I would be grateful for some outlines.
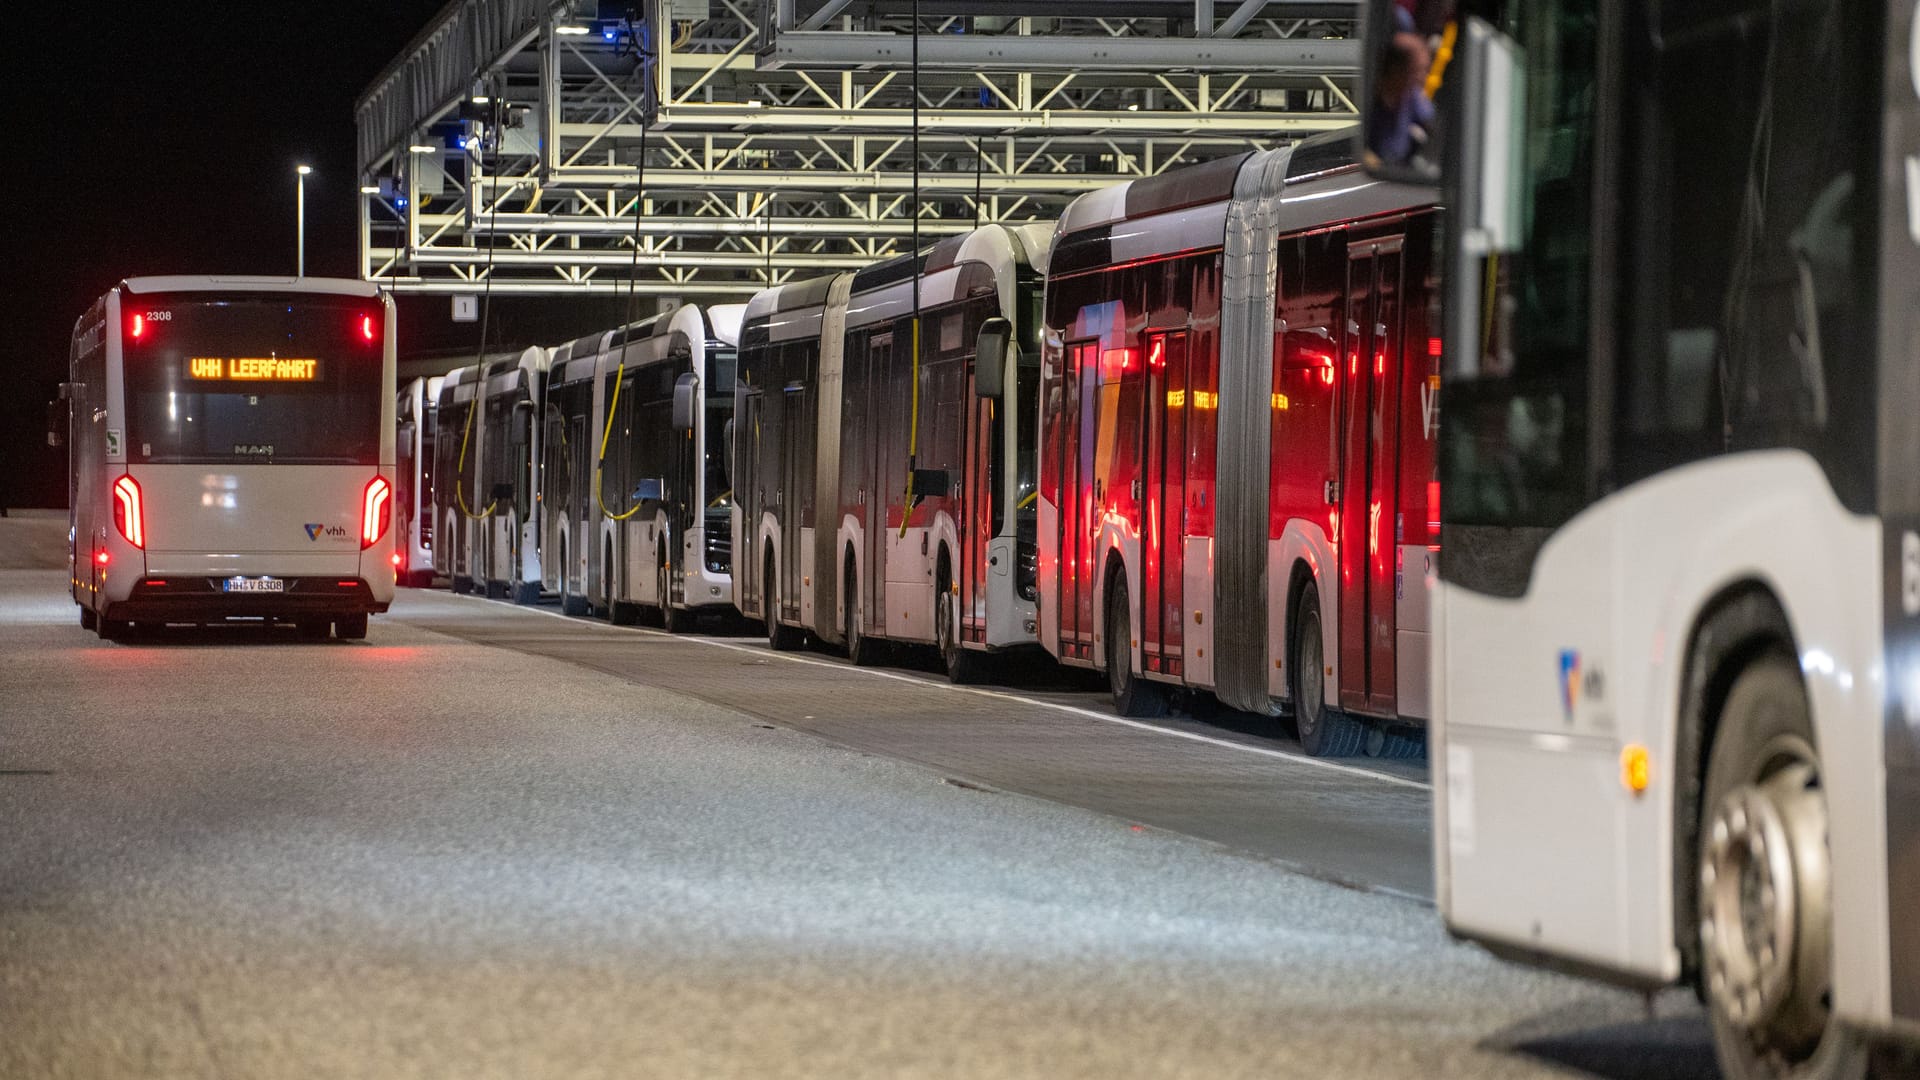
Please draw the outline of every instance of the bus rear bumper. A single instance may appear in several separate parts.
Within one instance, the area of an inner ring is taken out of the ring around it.
[[[143,622],[208,622],[236,619],[301,620],[383,613],[389,609],[390,600],[376,596],[366,580],[329,576],[284,579],[284,592],[229,592],[222,578],[168,576],[163,579],[151,577],[134,584],[129,598],[111,603],[105,614],[110,619]]]

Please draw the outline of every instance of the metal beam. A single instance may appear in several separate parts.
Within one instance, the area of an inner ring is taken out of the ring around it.
[[[1285,70],[1292,74],[1352,76],[1358,69],[1361,48],[1355,39],[1269,39],[1021,36],[1017,35],[921,35],[920,62],[921,70],[1020,71],[1106,71],[1129,72]],[[759,51],[759,66],[765,70],[850,68],[858,70],[905,67],[911,64],[912,36],[890,32],[796,31],[779,35]]]

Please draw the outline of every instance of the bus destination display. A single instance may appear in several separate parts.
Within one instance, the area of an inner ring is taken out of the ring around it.
[[[198,380],[268,382],[312,382],[321,379],[320,360],[311,358],[249,357],[188,357],[187,372],[191,378]]]

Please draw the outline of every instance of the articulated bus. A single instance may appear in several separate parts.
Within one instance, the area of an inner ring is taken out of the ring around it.
[[[546,491],[549,549],[557,553],[547,579],[569,613],[596,610],[616,623],[629,623],[648,612],[670,631],[683,631],[696,616],[732,609],[730,495],[724,463],[742,304],[709,306],[684,305],[629,326],[570,342],[556,351],[543,425],[546,430]]]
[[[534,423],[543,405],[551,353],[546,348],[530,347],[516,358],[493,361],[486,366],[484,401],[475,429],[475,446],[470,451],[478,456],[479,474],[474,490],[486,492],[487,506],[470,524],[467,537],[473,548],[468,554],[473,589],[487,596],[529,605],[540,600],[542,588],[542,506],[539,498],[544,426]]]
[[[1566,967],[1647,989],[1684,981],[1701,989],[1723,1072],[1730,1077],[1861,1078],[1879,1055],[1889,1075],[1920,1074],[1920,541],[1920,28],[1913,0],[1823,4],[1736,3],[1639,5],[1589,0],[1465,0],[1417,9],[1409,32],[1383,1],[1370,24],[1369,147],[1384,177],[1439,176],[1453,222],[1445,247],[1441,544],[1434,604],[1434,831],[1437,903],[1451,931],[1510,957]],[[1406,124],[1431,28],[1442,49],[1427,78],[1436,116],[1423,145]]]
[[[472,549],[476,522],[491,508],[480,487],[480,412],[475,406],[484,377],[483,364],[461,366],[443,376],[436,404],[436,438],[432,485],[436,544],[431,551],[434,574],[449,579],[454,592],[469,592],[473,586]]]
[[[594,417],[603,414],[604,406],[596,399],[602,385],[595,377],[599,358],[612,331],[600,331],[555,347],[550,363],[542,421],[544,450],[541,489],[545,533],[542,539],[545,590],[558,595],[565,615],[589,615],[593,524],[597,513],[593,485],[599,439]]]
[[[397,430],[396,435],[397,455],[395,529],[398,583],[424,588],[432,583],[433,501],[433,478],[435,426],[439,390],[444,379],[439,376],[415,378],[400,390],[396,403]]]
[[[1161,715],[1174,687],[1210,691],[1229,706],[1269,715],[1291,706],[1304,748],[1317,755],[1353,754],[1374,736],[1376,752],[1418,752],[1419,740],[1403,732],[1428,716],[1426,578],[1437,539],[1431,526],[1438,362],[1427,329],[1437,214],[1427,189],[1374,181],[1360,173],[1345,133],[1120,184],[1076,199],[1060,223],[1048,272],[1042,382],[1039,513],[1040,642],[1064,664],[1105,670],[1122,715]]]
[[[989,654],[1035,643],[1034,434],[1038,387],[1038,324],[1050,225],[992,226],[941,241],[919,256],[902,256],[855,273],[764,291],[749,304],[743,338],[735,456],[735,549],[743,554],[740,599],[742,613],[764,619],[775,647],[795,647],[802,633],[846,647],[856,663],[870,662],[879,641],[936,646],[955,682],[977,679]],[[915,276],[920,302],[920,363],[913,361]]]
[[[370,283],[313,278],[169,276],[126,279],[91,306],[75,327],[66,397],[70,459],[71,589],[83,625],[112,640],[140,627],[239,619],[295,623],[307,637],[364,638],[370,613],[386,611],[394,594],[396,556],[393,532],[395,365],[392,302]]]

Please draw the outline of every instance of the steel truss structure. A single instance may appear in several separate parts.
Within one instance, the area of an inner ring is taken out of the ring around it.
[[[607,293],[741,297],[772,282],[865,264],[908,247],[917,220],[923,242],[982,224],[1051,218],[1075,195],[1122,179],[1352,124],[1357,117],[1347,86],[1358,64],[1354,3],[1317,0],[921,0],[871,0],[640,0],[631,7],[588,0],[455,0],[357,103],[361,275],[405,293]]]

